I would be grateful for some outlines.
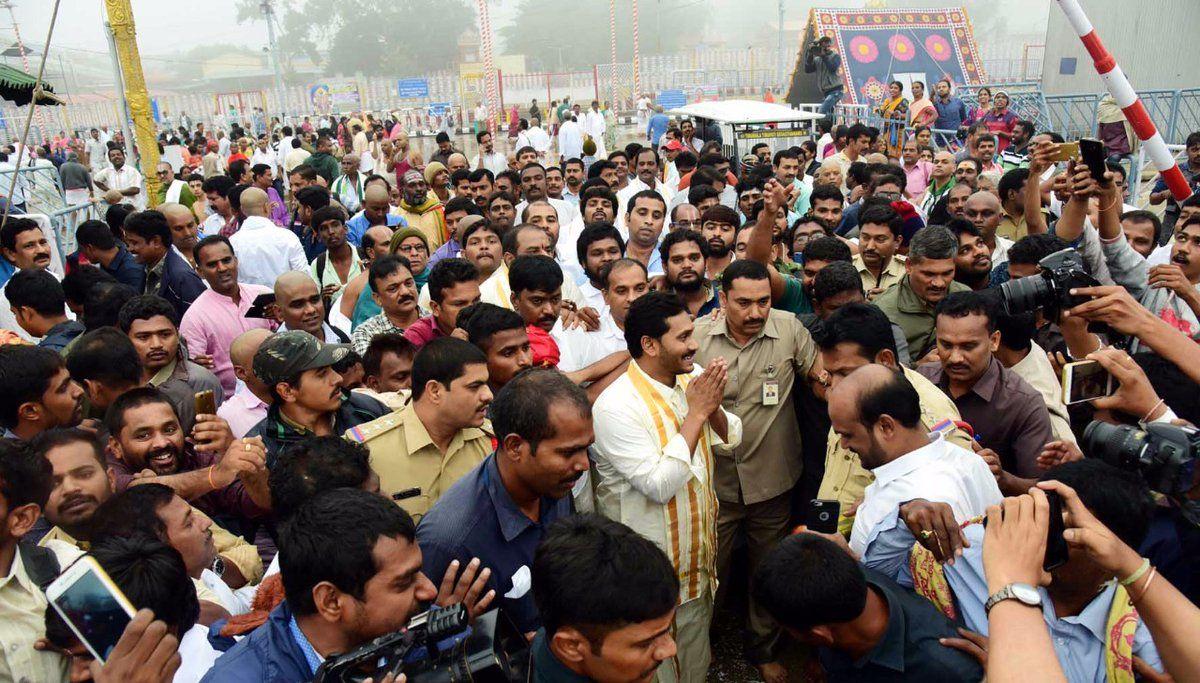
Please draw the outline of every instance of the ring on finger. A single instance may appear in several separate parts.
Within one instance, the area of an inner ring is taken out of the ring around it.
[[[935,535],[934,531],[929,529],[925,529],[920,532],[920,535],[923,540],[927,540],[931,537]]]

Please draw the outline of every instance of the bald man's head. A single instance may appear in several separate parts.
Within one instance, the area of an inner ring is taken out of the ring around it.
[[[982,235],[985,241],[990,241],[994,235],[999,224],[1004,215],[1003,207],[996,195],[990,192],[981,190],[970,195],[964,204],[963,217],[974,224]]]
[[[237,378],[245,383],[260,398],[269,397],[269,391],[264,384],[253,375],[252,368],[252,361],[254,356],[263,342],[273,334],[270,330],[258,328],[246,331],[234,339],[230,347],[230,358]]]
[[[383,183],[372,183],[365,188],[362,205],[364,214],[370,226],[386,226],[388,214],[391,208],[389,188]]]
[[[282,274],[277,278],[274,288],[277,306],[281,320],[289,330],[300,330],[308,332],[323,341],[324,337],[322,328],[324,323],[325,307],[317,284],[306,271],[290,271]]]
[[[368,229],[364,234],[361,242],[365,256],[368,258],[373,258],[387,253],[394,231],[390,228],[383,225],[377,225]]]
[[[240,196],[240,205],[242,213],[247,216],[256,216],[265,217],[267,214],[267,207],[268,197],[265,191],[257,187],[251,186],[244,189]]]
[[[925,433],[921,426],[921,409],[919,396],[911,383],[902,372],[877,364],[869,364],[852,371],[828,393],[828,410],[833,430],[844,447],[858,454],[865,468],[873,469],[913,450],[914,443],[924,443]]]

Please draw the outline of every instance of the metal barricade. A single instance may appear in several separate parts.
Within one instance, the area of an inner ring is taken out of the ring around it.
[[[1159,178],[1160,174],[1153,166],[1143,145],[1132,158],[1133,166],[1130,173],[1132,203],[1141,208],[1150,208],[1149,197],[1154,182]],[[1186,149],[1183,144],[1167,144],[1168,148],[1172,153],[1177,162],[1183,159]]]

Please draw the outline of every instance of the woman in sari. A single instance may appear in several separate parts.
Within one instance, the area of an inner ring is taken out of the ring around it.
[[[937,110],[930,99],[926,95],[924,82],[918,81],[913,81],[911,86],[913,97],[913,101],[910,108],[910,125],[915,128],[932,126],[937,117]]]
[[[877,114],[883,118],[882,132],[886,147],[886,155],[891,159],[899,158],[905,139],[905,129],[908,122],[909,103],[903,96],[903,84],[898,81],[893,81],[888,85],[889,97],[877,109]]]

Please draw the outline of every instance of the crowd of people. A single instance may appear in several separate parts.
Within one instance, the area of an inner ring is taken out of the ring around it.
[[[731,159],[715,126],[669,118],[643,97],[633,143],[604,141],[603,116],[555,108],[558,130],[543,131],[534,110],[503,152],[484,128],[471,155],[440,133],[432,150],[371,113],[278,126],[260,135],[183,126],[161,140],[186,146],[182,169],[160,164],[155,198],[120,146],[99,130],[61,161],[65,189],[96,198],[104,216],[75,227],[77,250],[58,259],[47,225],[14,212],[0,228],[6,342],[0,349],[0,573],[0,679],[40,681],[302,681],[317,677],[325,661],[401,629],[424,608],[461,605],[473,620],[497,608],[528,642],[529,681],[705,681],[713,662],[710,635],[716,609],[734,610],[748,661],[768,683],[803,675],[833,681],[1187,680],[1198,675],[1200,509],[1193,425],[1200,422],[1200,197],[1176,204],[1159,186],[1148,201],[1169,204],[1165,215],[1128,204],[1128,169],[1113,161],[1101,177],[1061,154],[1063,137],[1020,122],[998,137],[990,113],[965,124],[961,146],[918,128],[822,120],[803,146],[774,149],[764,142]],[[102,663],[45,599],[46,584],[87,552],[139,611]],[[1087,358],[1115,378],[1115,389],[1084,403],[1063,396],[1060,367]],[[1145,429],[1140,450],[1114,459],[1096,424]],[[1156,468],[1162,434],[1178,435],[1169,477]],[[1044,567],[1047,546],[1066,540],[1069,554],[1060,566]],[[1188,139],[1188,176],[1200,165],[1200,132]],[[898,100],[885,106],[890,122],[911,108]]]

